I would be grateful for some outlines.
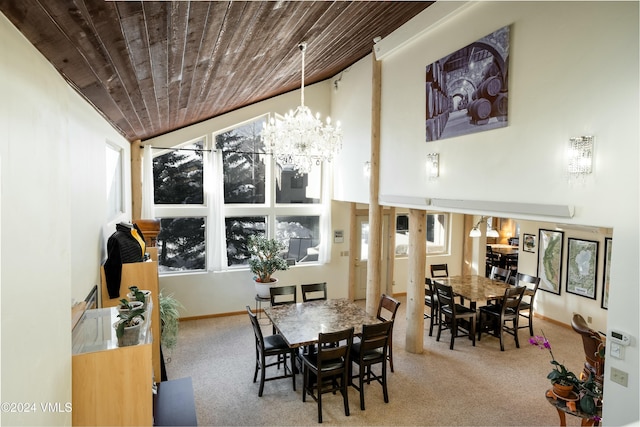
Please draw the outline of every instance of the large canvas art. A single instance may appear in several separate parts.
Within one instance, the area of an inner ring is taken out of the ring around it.
[[[510,27],[506,26],[468,45],[461,49],[426,66],[426,142],[508,126],[508,72]]]

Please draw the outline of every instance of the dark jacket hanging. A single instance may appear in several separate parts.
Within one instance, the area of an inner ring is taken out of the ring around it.
[[[112,299],[120,297],[120,289],[122,270],[122,264],[126,263],[143,262],[146,248],[144,242],[144,237],[141,231],[136,224],[125,224],[121,223],[116,225],[116,230],[109,238],[107,244],[107,259],[104,265],[106,283],[109,296]],[[140,239],[135,238],[135,233],[137,233]]]

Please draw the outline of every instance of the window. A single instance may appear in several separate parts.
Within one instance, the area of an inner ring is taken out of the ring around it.
[[[154,202],[157,217],[161,219],[161,230],[157,240],[159,272],[164,273],[192,271],[203,271],[206,267],[206,231],[207,217],[204,188],[204,156],[205,140],[197,140],[169,150],[161,150],[154,154],[153,165],[154,189]]]
[[[449,214],[445,213],[427,213],[426,218],[426,249],[427,255],[443,254],[448,251]],[[403,257],[408,255],[409,251],[409,216],[405,214],[399,214],[396,218],[396,236],[395,251],[396,257]]]
[[[157,217],[161,218],[162,229],[158,237],[160,273],[202,271],[209,268],[207,253],[226,253],[226,268],[245,268],[249,258],[246,243],[250,235],[259,233],[281,240],[286,248],[282,256],[295,263],[318,262],[321,240],[320,221],[323,210],[321,193],[322,169],[318,164],[310,173],[300,173],[289,165],[276,162],[263,145],[260,132],[266,119],[264,117],[218,133],[209,144],[205,138],[190,142],[170,150],[161,149],[154,153],[153,169],[154,181],[154,205]],[[216,150],[218,160],[222,159],[222,168],[218,174],[209,165],[209,148]],[[218,195],[220,202],[215,202],[215,191],[218,187],[222,193]],[[214,211],[213,206],[224,206]]]

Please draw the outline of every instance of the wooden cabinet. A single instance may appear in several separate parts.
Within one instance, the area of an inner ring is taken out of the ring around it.
[[[158,265],[156,261],[123,264],[120,297],[110,299],[107,293],[103,267],[101,270],[102,308],[85,311],[73,330],[72,369],[72,425],[110,426],[115,425],[153,426],[153,394],[154,382],[159,382],[161,374],[160,351],[160,329],[158,275]],[[133,285],[152,292],[149,314],[145,317],[142,342],[136,346],[118,347],[116,333],[113,325],[117,320],[117,306],[121,298],[126,298],[128,287]]]
[[[143,338],[141,343],[134,346],[118,347],[116,334],[113,325],[117,320],[117,308],[88,309],[73,331],[72,368],[72,425],[113,425],[124,426],[128,425],[145,426],[153,426],[153,397],[152,338],[150,322],[146,322],[141,333]]]

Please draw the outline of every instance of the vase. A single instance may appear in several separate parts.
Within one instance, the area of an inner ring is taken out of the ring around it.
[[[278,282],[278,279],[272,277],[270,282],[265,283],[254,280],[256,291],[257,296],[261,298],[270,298],[270,288],[276,286]]]
[[[553,383],[553,391],[557,396],[562,397],[569,397],[571,393],[573,390],[573,385],[566,385],[557,383]]]

